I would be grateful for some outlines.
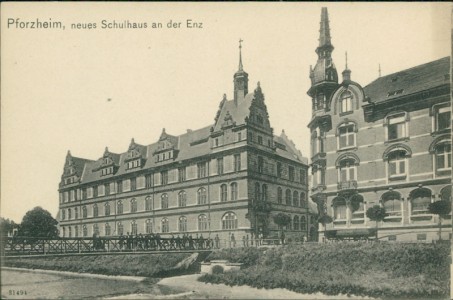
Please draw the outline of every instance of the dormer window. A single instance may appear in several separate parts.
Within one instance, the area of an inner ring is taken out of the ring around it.
[[[136,160],[129,161],[127,164],[127,169],[133,169],[141,166],[141,161],[140,159],[136,159]]]
[[[403,89],[399,89],[399,90],[389,92],[387,96],[388,97],[395,96],[403,93],[404,90]]]

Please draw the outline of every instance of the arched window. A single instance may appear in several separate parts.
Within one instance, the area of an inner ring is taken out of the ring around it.
[[[187,230],[187,218],[185,216],[181,216],[180,218],[179,216],[179,231],[182,232],[186,232]]]
[[[339,162],[338,167],[338,183],[340,183],[342,189],[346,184],[346,188],[352,188],[349,183],[356,181],[357,172],[356,168],[356,161],[351,157],[346,157]]]
[[[208,229],[208,220],[206,215],[202,214],[198,216],[198,230],[200,231],[204,231]]]
[[[146,211],[150,211],[152,208],[152,202],[151,197],[146,197],[145,200],[145,209]]]
[[[300,206],[299,197],[299,193],[296,191],[294,191],[293,194],[293,206],[298,207]]]
[[[152,228],[153,228],[152,224],[152,220],[151,219],[147,219],[145,223],[145,230],[146,234],[149,234],[153,232]]]
[[[334,218],[334,220],[346,220],[347,216],[346,215],[346,202],[344,198],[343,198],[338,197],[334,199],[332,204],[333,206],[334,214],[333,212]]]
[[[220,188],[221,203],[222,202],[226,202],[228,199],[227,186],[226,184],[222,184]]]
[[[178,206],[181,207],[185,207],[187,204],[187,196],[185,191],[180,191],[178,194]]]
[[[261,199],[261,188],[259,183],[255,183],[255,201],[260,201]]]
[[[99,228],[98,224],[93,224],[93,234],[99,235]]]
[[[130,200],[131,209],[131,213],[136,213],[137,211],[137,202],[135,198],[134,198]]]
[[[104,205],[105,216],[109,216],[110,214],[110,205],[107,201]]]
[[[163,218],[161,221],[161,229],[162,233],[168,233],[169,231],[169,222],[167,218]]]
[[[402,203],[401,196],[398,192],[394,191],[391,191],[384,193],[381,198],[383,203],[383,205],[389,217],[401,217],[402,213]]]
[[[74,209],[74,218],[77,219],[79,218],[78,212],[78,208],[76,206]]]
[[[283,200],[282,197],[283,199],[283,195],[282,188],[280,187],[278,187],[277,192],[277,198],[278,204],[282,204]]]
[[[123,204],[121,200],[120,199],[117,203],[117,214],[122,214],[123,212]]]
[[[452,200],[452,195],[451,197],[452,190],[452,186],[450,185],[442,188],[440,192],[440,196],[441,200],[451,202]]]
[[[340,102],[340,113],[344,113],[351,112],[353,111],[352,98],[353,100],[352,93],[348,91],[346,91],[341,95]]]
[[[300,230],[300,227],[299,216],[295,215],[297,216],[294,216],[293,221],[293,226],[294,230]]]
[[[411,205],[411,214],[414,215],[427,214],[429,213],[428,208],[428,207],[431,202],[431,196],[432,194],[430,189],[424,188],[418,188],[416,189],[411,191],[409,197],[410,197]]]
[[[68,228],[68,237],[72,237],[72,229],[70,225]]]
[[[70,208],[68,208],[68,219],[71,219],[72,217],[72,209]]]
[[[74,233],[75,237],[79,237],[79,228],[76,224],[76,226],[74,226]]]
[[[87,227],[88,226],[84,225],[82,226],[83,236],[83,237],[87,237],[88,236],[88,232]]]
[[[232,212],[228,212],[224,214],[222,218],[222,229],[227,230],[233,229],[237,229],[238,223],[236,215]]]
[[[302,208],[307,208],[308,204],[307,206],[307,201],[305,192],[301,192],[300,195],[300,204]]]
[[[66,234],[66,228],[64,227],[62,227],[62,234],[64,238]]]
[[[306,218],[305,216],[301,216],[300,222],[301,228],[302,231],[306,231],[307,229],[307,223]]]
[[[137,233],[137,224],[135,220],[132,220],[131,223],[131,233],[132,235],[136,235]]]
[[[404,150],[396,149],[388,154],[387,159],[388,157],[388,171],[389,179],[404,177],[406,176],[406,172],[407,168],[406,165],[407,161],[406,157],[408,156],[406,151]]]
[[[385,120],[385,124],[387,127],[387,141],[397,140],[402,138],[406,138],[408,136],[407,127],[406,122],[407,124],[407,116],[406,112],[401,112],[399,113],[392,114],[388,116],[387,116]]]
[[[161,209],[167,209],[169,205],[168,204],[168,195],[166,194],[162,194],[161,197]]]
[[[338,149],[343,149],[353,147],[357,146],[356,145],[356,127],[355,123],[351,122],[347,122],[340,125],[337,130],[338,142]]]
[[[82,218],[87,218],[87,208],[88,207],[84,206],[82,208]]]
[[[122,223],[120,222],[118,222],[117,225],[117,231],[118,235],[123,235],[124,233],[124,227]]]
[[[104,228],[105,234],[105,236],[110,236],[111,234],[111,228],[109,223],[106,223]]]
[[[198,189],[197,194],[197,200],[198,204],[202,205],[207,204],[207,197],[206,190],[203,186],[202,188]]]
[[[234,201],[238,199],[238,186],[236,182],[232,182],[230,186],[231,190],[231,200]]]
[[[291,192],[288,188],[285,193],[286,203],[286,205],[291,205],[292,200],[291,197]]]
[[[66,214],[66,210],[64,209],[60,212],[62,212],[61,216],[61,220],[65,220]]]
[[[97,204],[94,204],[93,207],[93,217],[98,217],[98,208]]]

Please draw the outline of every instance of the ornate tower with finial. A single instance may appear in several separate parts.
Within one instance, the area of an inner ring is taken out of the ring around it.
[[[239,41],[239,65],[238,70],[234,75],[234,103],[237,105],[239,101],[243,100],[248,93],[248,74],[243,70],[242,57],[242,44],[243,40],[241,38]]]
[[[338,76],[336,68],[332,60],[331,55],[334,49],[331,40],[329,21],[328,12],[326,7],[323,7],[321,14],[320,31],[319,44],[316,50],[318,57],[315,67],[310,69],[311,88],[309,89],[308,94],[312,99],[312,104],[313,112],[320,110],[329,109],[329,104],[328,102],[331,95],[338,85]]]
[[[343,77],[343,81],[350,81],[351,79],[351,71],[352,70],[348,69],[348,59],[347,52],[345,52],[345,69],[342,73]]]

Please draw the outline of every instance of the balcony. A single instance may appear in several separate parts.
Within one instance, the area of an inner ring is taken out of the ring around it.
[[[357,189],[357,187],[358,185],[356,180],[349,180],[351,181],[339,182],[337,188],[337,189],[343,191]]]
[[[323,165],[325,165],[326,155],[326,153],[324,152],[319,152],[315,154],[311,159],[312,163],[317,162],[322,160],[323,161],[324,161]],[[321,162],[320,162],[321,164],[323,163]]]

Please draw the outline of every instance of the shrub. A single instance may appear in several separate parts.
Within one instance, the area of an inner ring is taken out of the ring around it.
[[[215,265],[214,267],[213,265],[212,272],[214,274],[223,274],[224,272],[224,268],[220,265]]]
[[[336,295],[340,294],[376,297],[395,298],[406,298],[415,297],[422,298],[449,297],[449,283],[450,248],[449,244],[410,244],[388,243],[354,243],[340,242],[329,244],[316,244],[290,245],[283,247],[269,249],[264,253],[257,252],[260,256],[255,265],[251,265],[239,271],[200,276],[200,281],[215,283],[224,283],[228,285],[248,285],[260,288],[284,288],[302,293],[312,293],[321,292],[328,295]],[[227,259],[220,254],[227,254],[231,256],[240,256],[229,252],[220,252],[216,254],[219,259]]]

